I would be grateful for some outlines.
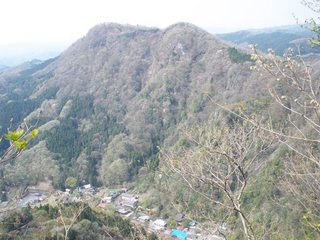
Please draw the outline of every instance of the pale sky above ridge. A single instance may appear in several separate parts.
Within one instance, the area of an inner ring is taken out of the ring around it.
[[[174,23],[183,21],[192,23],[212,33],[227,32],[243,29],[260,28],[296,24],[293,14],[302,20],[312,16],[312,12],[301,4],[301,0],[178,0],[164,0],[158,1],[144,0],[30,0],[0,0],[0,45],[20,43],[70,43],[85,35],[90,28],[99,23],[108,22],[127,23],[164,28]]]

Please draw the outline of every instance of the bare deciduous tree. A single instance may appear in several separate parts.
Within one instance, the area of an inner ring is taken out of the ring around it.
[[[320,233],[320,226],[318,226],[320,218],[320,119],[320,72],[315,70],[315,66],[311,66],[312,62],[300,56],[294,56],[293,52],[289,50],[283,58],[277,57],[271,49],[266,57],[255,50],[253,56],[256,61],[256,69],[268,74],[271,78],[275,80],[269,87],[269,91],[274,100],[286,111],[288,125],[287,129],[264,128],[269,132],[277,136],[279,141],[290,149],[292,153],[283,159],[286,167],[284,171],[285,179],[284,186],[293,193],[295,197],[309,214],[313,215],[316,222],[306,221],[312,228]]]
[[[237,213],[240,217],[244,234],[249,239],[255,239],[254,229],[247,214],[242,207],[242,200],[250,177],[256,173],[262,164],[262,156],[269,148],[273,140],[263,135],[261,129],[247,122],[235,122],[232,127],[226,124],[219,125],[209,124],[186,131],[190,146],[183,148],[174,152],[167,152],[161,151],[163,161],[169,168],[180,176],[189,186],[194,191],[198,193],[213,203],[225,208],[230,214]]]
[[[74,224],[75,224],[79,217],[82,213],[88,206],[88,205],[82,202],[78,203],[73,203],[69,205],[65,203],[64,197],[60,195],[60,198],[57,203],[58,213],[57,223],[62,223],[64,231],[64,239],[67,240],[70,230]]]

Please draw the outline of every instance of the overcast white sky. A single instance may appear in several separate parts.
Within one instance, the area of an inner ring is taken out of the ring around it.
[[[184,21],[192,23],[211,32],[225,32],[242,29],[255,28],[295,24],[293,13],[302,20],[310,16],[310,10],[300,4],[300,0],[160,0],[156,1],[148,0],[30,0],[1,0],[0,7],[0,44],[61,42],[66,43],[72,42],[86,34],[89,29],[98,23],[109,22],[136,24],[163,28],[176,22]]]

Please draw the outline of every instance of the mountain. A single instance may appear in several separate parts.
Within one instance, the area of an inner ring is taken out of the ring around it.
[[[134,180],[140,168],[150,161],[156,166],[158,162],[157,156],[158,146],[170,145],[175,141],[179,127],[187,123],[202,121],[209,118],[213,107],[205,95],[208,91],[212,96],[232,102],[242,99],[261,95],[264,89],[260,86],[261,92],[254,87],[258,84],[257,76],[249,71],[250,61],[240,64],[231,62],[229,55],[230,46],[220,41],[210,34],[191,24],[181,23],[173,25],[163,30],[110,23],[99,25],[90,30],[86,36],[76,42],[58,57],[35,65],[31,64],[13,68],[0,75],[1,110],[3,113],[1,121],[3,135],[12,117],[17,127],[23,119],[30,123],[37,122],[42,135],[31,149],[23,153],[21,157],[26,157],[31,152],[38,151],[40,162],[28,160],[23,163],[18,161],[16,167],[21,169],[21,179],[7,177],[7,184],[11,185],[32,184],[49,176],[56,187],[63,187],[64,179],[70,175],[75,175],[82,170],[79,180],[101,185],[115,185]],[[23,165],[29,161],[31,165],[36,164],[35,173],[26,175]],[[41,164],[50,164],[52,173],[45,172]],[[17,173],[17,169],[13,167],[4,171],[8,177],[11,170]],[[113,172],[119,168],[124,169],[117,174]],[[6,145],[2,142],[4,150]]]
[[[142,205],[147,209],[158,209],[158,215],[166,218],[175,211],[183,210],[201,219],[210,211],[218,220],[222,213],[212,208],[211,203],[192,192],[178,179],[162,181],[161,164],[159,156],[160,149],[171,150],[173,146],[188,147],[182,131],[187,127],[225,119],[232,125],[234,116],[224,112],[213,103],[211,99],[230,106],[245,104],[252,113],[262,114],[268,112],[274,113],[279,125],[286,112],[276,108],[275,103],[268,93],[269,76],[249,70],[253,64],[249,55],[192,24],[178,23],[164,29],[108,23],[95,26],[82,38],[77,41],[57,57],[41,62],[29,62],[10,69],[0,74],[0,130],[2,135],[11,127],[37,126],[41,133],[18,158],[1,168],[0,188],[5,197],[13,198],[18,190],[44,182],[56,189],[65,189],[65,180],[69,177],[74,177],[79,184],[89,183],[95,186],[115,188],[120,187],[133,188],[144,195]],[[296,227],[303,213],[298,207],[291,211],[291,198],[277,189],[278,176],[282,166],[276,157],[285,150],[273,148],[261,158],[261,164],[249,184],[251,191],[247,193],[244,206],[256,211],[254,218],[264,231],[264,227],[271,231],[279,232],[279,236],[304,236],[304,228]],[[278,198],[290,207],[282,207],[273,202],[273,198]],[[237,216],[232,215],[228,221],[236,226]],[[8,145],[3,141],[0,147],[2,154]],[[312,61],[320,63],[315,55]],[[259,221],[273,222],[261,225]]]
[[[271,48],[279,55],[283,55],[288,48],[293,48],[298,54],[298,50],[303,55],[311,53],[320,53],[320,47],[312,48],[308,41],[314,34],[309,30],[300,26],[294,26],[288,26],[269,28],[262,29],[246,30],[231,33],[221,34],[216,35],[222,39],[229,42],[239,45],[246,46],[249,44],[257,44],[259,49],[264,52],[267,52]]]

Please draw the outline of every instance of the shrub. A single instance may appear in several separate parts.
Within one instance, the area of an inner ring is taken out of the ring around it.
[[[230,48],[232,47],[228,48],[228,51],[229,57],[231,61],[231,62],[236,63],[242,63],[248,61],[252,61],[251,58],[252,57],[248,54],[240,52],[235,48],[234,47]]]

